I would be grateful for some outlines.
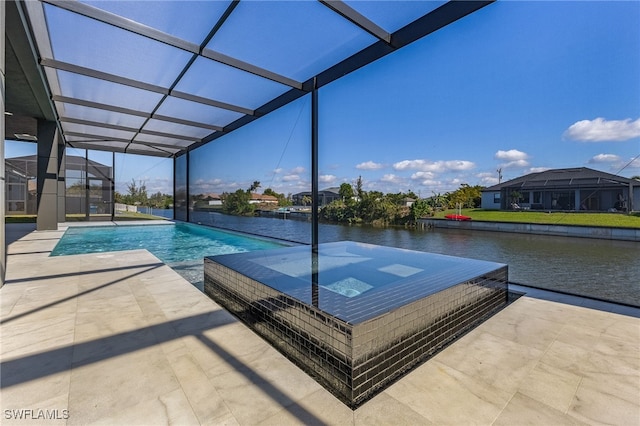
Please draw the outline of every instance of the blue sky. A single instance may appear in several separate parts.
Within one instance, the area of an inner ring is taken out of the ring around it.
[[[640,94],[640,2],[512,2],[498,2],[466,18],[320,90],[320,188],[354,182],[361,175],[366,189],[393,192],[411,190],[423,196],[455,190],[461,183],[488,186],[498,183],[497,169],[502,169],[503,181],[547,168],[588,167],[629,177],[640,174]],[[309,99],[303,99],[203,149],[193,165],[197,192],[220,192],[247,186],[254,180],[285,194],[309,189]],[[247,149],[238,148],[241,141]]]
[[[503,181],[543,169],[584,166],[629,177],[640,173],[640,2],[554,1],[515,2],[501,0],[405,48],[320,89],[320,188],[338,186],[343,182],[353,183],[361,175],[367,189],[394,192],[411,190],[424,196],[455,190],[461,183],[489,186],[498,182],[497,169],[502,168]],[[193,193],[224,192],[248,187],[255,179],[283,194],[310,190],[310,99],[306,97],[196,151],[191,161]],[[145,181],[151,191],[170,192],[171,161],[123,156],[116,159],[117,190],[132,179]]]

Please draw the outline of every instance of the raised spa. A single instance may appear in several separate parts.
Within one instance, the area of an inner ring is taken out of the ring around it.
[[[319,244],[316,254],[309,245],[235,254],[205,257],[205,293],[233,313],[353,409],[412,367],[429,357],[460,334],[473,327],[508,302],[508,267],[503,264],[352,242]]]

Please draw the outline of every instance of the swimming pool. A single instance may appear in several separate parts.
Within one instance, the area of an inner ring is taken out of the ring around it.
[[[208,256],[245,252],[285,247],[283,243],[222,231],[189,223],[178,223],[169,225],[142,225],[69,227],[50,255],[57,256],[127,250],[146,249],[201,290],[203,285],[203,257]]]

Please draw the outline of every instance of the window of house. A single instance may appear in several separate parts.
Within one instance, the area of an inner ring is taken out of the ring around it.
[[[532,203],[542,203],[542,192],[540,191],[534,191],[533,194],[533,198]]]

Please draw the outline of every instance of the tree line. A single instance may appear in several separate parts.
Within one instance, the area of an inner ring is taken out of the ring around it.
[[[351,224],[360,223],[383,226],[388,225],[403,225],[415,223],[418,219],[431,216],[435,211],[459,207],[464,208],[474,208],[480,206],[482,185],[471,186],[464,183],[455,191],[442,194],[436,193],[427,198],[421,198],[412,191],[385,194],[379,191],[364,191],[362,178],[358,177],[354,185],[347,183],[341,184],[339,191],[339,198],[322,207],[319,212],[320,218],[326,221]],[[247,190],[239,189],[234,192],[221,194],[222,208],[223,213],[235,215],[253,215],[256,209],[264,206],[250,203],[252,193],[260,187],[260,181],[255,181]],[[292,205],[291,198],[267,188],[262,194],[275,196],[278,200],[278,207],[286,207]]]
[[[414,223],[421,218],[432,216],[436,210],[443,210],[459,206],[463,208],[472,208],[480,206],[482,186],[471,186],[467,184],[463,184],[455,191],[442,194],[434,194],[427,198],[420,198],[413,191],[383,194],[379,191],[364,191],[362,179],[360,176],[356,181],[355,188],[347,183],[341,184],[339,192],[340,198],[321,208],[320,215],[324,220],[342,223],[363,223],[383,226],[388,225],[404,225]]]
[[[159,192],[149,195],[144,181],[138,182],[138,185],[133,179],[127,186],[127,194],[122,194],[116,191],[114,194],[114,198],[116,203],[145,206],[161,209],[165,209],[173,207],[173,196]]]
[[[220,196],[222,203],[222,211],[225,213],[235,215],[253,215],[257,208],[262,207],[259,203],[255,204],[251,203],[251,194],[255,192],[261,185],[259,181],[254,181],[250,187],[245,190],[239,189],[232,193],[226,192],[222,193]],[[275,192],[272,188],[268,188],[263,191],[263,195],[268,195],[277,198],[277,207],[284,207],[292,205],[290,198],[280,193]]]

